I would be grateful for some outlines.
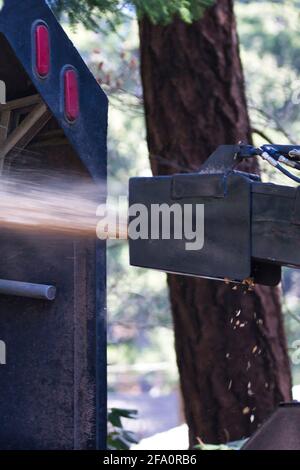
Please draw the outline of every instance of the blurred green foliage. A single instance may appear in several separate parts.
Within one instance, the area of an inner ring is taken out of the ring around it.
[[[113,408],[108,410],[108,435],[107,444],[108,450],[129,450],[132,445],[138,443],[137,439],[133,432],[126,430],[123,425],[122,418],[129,419],[137,419],[137,411],[135,410],[121,409],[117,408]]]
[[[300,65],[300,45],[299,24],[300,14],[298,1],[263,2],[259,1],[248,2],[238,1],[235,4],[241,48],[241,52],[247,87],[247,92],[251,118],[253,127],[265,133],[272,140],[278,140],[282,142],[296,141],[300,130],[299,110],[300,96],[300,81],[299,77]]]
[[[136,11],[138,17],[140,18],[145,15],[154,23],[167,24],[176,16],[189,23],[200,18],[207,7],[213,4],[215,0],[133,0],[129,1],[119,0],[48,0],[49,4],[58,15],[67,14],[69,20],[72,25],[79,24],[83,24],[89,29],[98,30],[99,26],[99,19],[105,16],[110,19],[111,25],[119,24],[125,20],[127,14],[131,12]]]

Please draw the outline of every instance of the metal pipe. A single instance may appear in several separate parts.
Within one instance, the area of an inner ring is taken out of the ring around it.
[[[54,300],[56,296],[56,287],[49,285],[37,284],[15,281],[8,280],[4,280],[0,279],[0,294],[7,295],[25,297],[40,299],[49,300]]]

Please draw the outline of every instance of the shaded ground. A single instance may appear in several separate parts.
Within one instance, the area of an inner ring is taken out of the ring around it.
[[[117,408],[134,409],[138,411],[138,420],[124,420],[124,426],[129,430],[135,432],[139,440],[167,431],[180,425],[183,421],[180,408],[180,401],[178,393],[174,392],[167,395],[153,396],[149,393],[141,393],[137,395],[121,393],[109,393],[108,400],[109,409],[113,407]]]

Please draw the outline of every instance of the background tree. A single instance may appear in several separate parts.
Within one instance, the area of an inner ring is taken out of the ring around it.
[[[176,169],[196,170],[217,145],[242,140],[251,141],[251,131],[247,111],[232,1],[228,0],[219,1],[210,7],[209,2],[185,1],[163,2],[154,0],[131,2],[136,6],[140,21],[141,57],[146,119],[151,166],[154,174],[169,174]],[[252,433],[279,401],[290,398],[291,383],[279,302],[278,291],[260,287],[245,293],[241,288],[235,289],[222,283],[176,276],[168,276],[174,323],[177,357],[187,421],[192,444],[198,436],[209,442],[233,440]],[[71,22],[84,21],[87,26],[94,27],[97,22],[96,13],[117,11],[118,22],[125,10],[117,10],[121,3],[114,1],[62,1],[55,2],[60,11],[69,11]]]

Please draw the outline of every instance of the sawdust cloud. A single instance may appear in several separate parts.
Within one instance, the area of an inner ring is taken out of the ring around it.
[[[99,222],[99,209],[102,216],[106,212],[105,220],[109,221],[110,216],[105,205],[105,186],[97,185],[89,180],[85,181],[73,175],[69,176],[63,176],[47,172],[45,174],[28,170],[24,172],[15,172],[6,177],[0,177],[0,226],[11,228],[15,230],[29,230],[37,232],[44,231],[51,231],[68,234],[99,236],[103,238],[127,238],[127,227],[125,222],[118,224],[114,233],[109,233],[109,225],[100,233],[96,230]],[[110,213],[115,217],[116,209],[110,208]]]

